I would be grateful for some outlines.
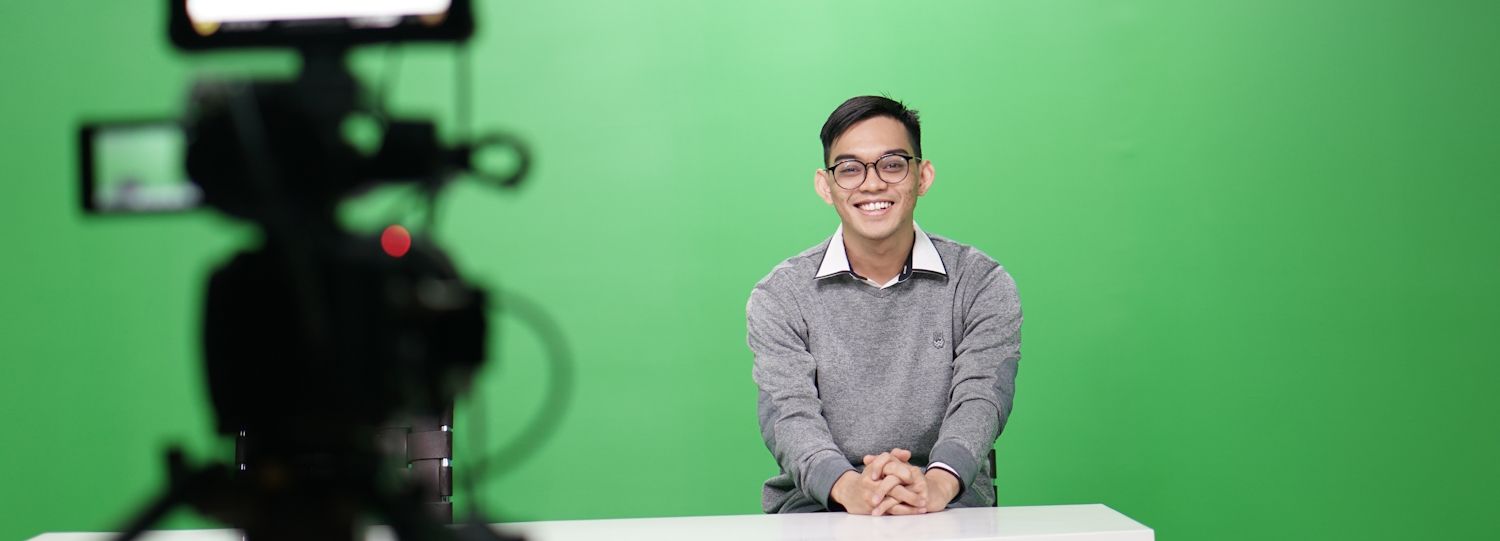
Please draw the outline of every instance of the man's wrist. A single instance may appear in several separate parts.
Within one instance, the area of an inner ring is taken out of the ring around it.
[[[847,506],[844,505],[844,489],[848,488],[848,483],[853,481],[859,474],[853,470],[848,470],[839,476],[830,488],[827,507],[831,510],[844,510]]]
[[[956,499],[961,488],[961,482],[951,470],[944,468],[935,467],[928,469],[926,475],[930,486],[937,486],[940,494],[945,497],[946,501],[950,502]]]
[[[805,485],[802,489],[806,495],[825,507],[832,509],[829,500],[834,485],[843,474],[855,470],[840,452],[829,451],[820,453],[821,457],[811,462],[807,467],[805,471],[799,474],[803,479]]]

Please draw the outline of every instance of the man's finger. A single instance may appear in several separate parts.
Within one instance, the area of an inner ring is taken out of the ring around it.
[[[914,477],[913,481],[906,485],[915,492],[925,495],[928,493],[928,481],[925,473],[922,468],[913,466],[911,469]]]
[[[925,496],[917,493],[904,486],[896,486],[890,492],[887,498],[894,498],[900,503],[915,507],[925,507],[927,502]]]
[[[887,463],[882,472],[882,476],[894,476],[901,479],[903,484],[909,484],[911,480],[910,466],[904,463],[895,461],[892,461]]]
[[[866,471],[870,480],[875,481],[881,480],[884,475],[883,471],[886,464],[892,460],[891,453],[882,453],[867,465]]]
[[[898,459],[903,462],[909,462],[912,455],[911,451],[904,449],[896,448],[891,451],[892,455]]]
[[[903,504],[898,504],[891,507],[891,508],[885,512],[890,515],[902,515],[923,514],[927,512],[926,507],[913,507]]]
[[[871,514],[875,516],[879,516],[900,505],[898,501],[893,498],[885,498],[873,509]]]
[[[871,506],[876,505],[886,498],[890,491],[901,484],[900,479],[896,477],[886,477],[872,490],[871,495],[868,501]]]
[[[915,468],[905,463],[893,461],[886,464],[881,476],[895,476],[901,479],[903,484],[912,484],[916,475]]]

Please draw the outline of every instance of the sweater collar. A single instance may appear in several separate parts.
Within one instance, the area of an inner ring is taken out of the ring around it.
[[[941,258],[931,240],[919,226],[913,223],[915,232],[914,243],[897,281],[904,281],[916,270],[946,275],[946,270]],[[857,278],[864,279],[852,271],[843,240],[843,228],[840,224],[830,240],[815,278],[820,279],[846,273]]]

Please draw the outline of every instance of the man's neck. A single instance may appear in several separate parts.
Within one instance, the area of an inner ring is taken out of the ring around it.
[[[914,226],[909,223],[888,238],[879,240],[864,239],[845,235],[844,240],[845,251],[852,271],[856,274],[877,283],[886,283],[900,274],[914,246],[915,238]]]

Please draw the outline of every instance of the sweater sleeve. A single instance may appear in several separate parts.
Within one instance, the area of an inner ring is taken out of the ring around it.
[[[956,342],[949,402],[930,460],[944,463],[957,472],[962,486],[969,487],[980,469],[981,464],[1005,425],[1013,403],[1015,377],[1020,356],[1020,333],[1022,314],[1014,282],[1006,270],[984,257],[968,270],[978,272],[964,299],[967,306],[962,319],[962,334]]]
[[[829,498],[832,486],[843,473],[854,469],[834,442],[824,416],[816,384],[816,363],[807,346],[807,325],[794,301],[789,303],[762,284],[753,289],[747,305],[747,342],[754,355],[753,378],[759,388],[758,415],[763,439],[780,466],[807,497],[831,510],[839,506]]]

